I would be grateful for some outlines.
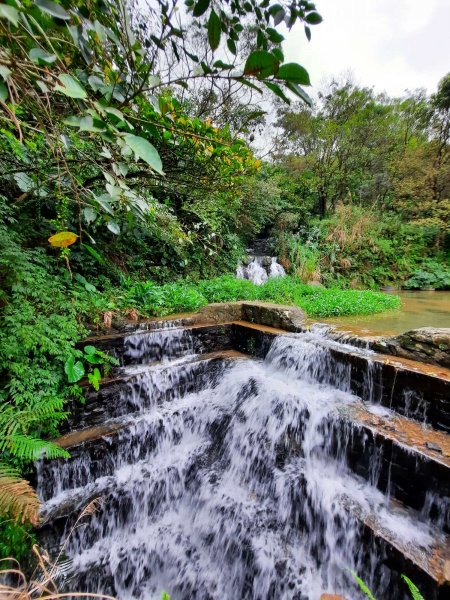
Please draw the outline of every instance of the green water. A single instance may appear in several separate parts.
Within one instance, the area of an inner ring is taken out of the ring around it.
[[[413,329],[424,327],[443,327],[450,328],[450,291],[441,292],[431,291],[419,291],[417,292],[399,292],[402,302],[402,308],[398,311],[391,311],[375,315],[344,317],[325,319],[320,321],[334,324],[343,329],[366,335],[395,335]]]

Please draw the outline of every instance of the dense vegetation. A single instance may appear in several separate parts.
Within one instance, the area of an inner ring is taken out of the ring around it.
[[[177,11],[175,0],[150,3],[116,0],[8,0],[0,5],[0,514],[1,555],[27,549],[29,531],[13,526],[17,516],[36,522],[38,501],[24,476],[35,458],[65,456],[65,451],[48,441],[56,436],[69,397],[82,397],[78,382],[84,377],[97,389],[112,360],[89,345],[83,352],[76,345],[89,329],[107,326],[116,313],[133,318],[195,309],[211,301],[258,299],[297,304],[313,316],[377,312],[398,306],[397,298],[373,292],[338,288],[376,288],[385,284],[450,288],[449,251],[450,173],[448,146],[450,134],[450,76],[445,77],[432,98],[419,90],[397,100],[347,82],[331,84],[313,104],[303,88],[311,83],[303,66],[284,62],[280,24],[302,23],[307,39],[321,19],[314,4],[305,0],[246,2],[238,0],[185,0],[185,11]],[[231,277],[248,244],[256,237],[271,237],[289,277],[257,286]],[[267,159],[268,127],[261,106],[272,104],[276,120],[273,153]],[[252,147],[253,139],[264,145],[265,162]],[[320,281],[326,288],[307,285]]]

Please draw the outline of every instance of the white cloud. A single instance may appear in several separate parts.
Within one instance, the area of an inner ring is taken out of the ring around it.
[[[300,25],[287,33],[284,47],[287,60],[298,62],[308,68],[314,87],[319,86],[324,79],[350,71],[354,74],[356,81],[364,85],[372,86],[378,91],[385,91],[392,95],[401,95],[405,89],[424,87],[430,92],[435,91],[438,82],[450,69],[450,37],[449,33],[450,7],[448,0],[357,0],[317,0],[316,5],[325,22],[312,28],[312,41],[308,43]]]

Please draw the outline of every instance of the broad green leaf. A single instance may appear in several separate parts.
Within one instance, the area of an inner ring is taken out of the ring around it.
[[[277,31],[276,29],[272,28],[267,28],[266,31],[268,35],[271,42],[278,44],[282,42],[284,40],[284,36]]]
[[[94,368],[93,372],[88,374],[88,379],[89,383],[93,386],[96,391],[98,391],[100,386],[101,378],[102,380],[101,374],[98,368]]]
[[[104,109],[106,113],[111,114],[115,116],[120,120],[122,120],[124,119],[124,115],[123,114],[120,110],[113,107],[106,106]]]
[[[281,49],[282,48],[274,48],[271,50],[272,54],[278,59],[281,64],[284,60],[284,55]]]
[[[104,257],[96,250],[91,246],[87,244],[83,244],[83,246],[82,247],[86,249],[90,255],[102,265],[105,266],[108,264]]]
[[[67,373],[69,383],[75,383],[79,381],[85,374],[85,370],[83,365],[81,361],[75,361],[75,359],[72,355],[66,362],[64,368],[66,375]]]
[[[95,346],[90,345],[86,345],[84,348],[84,350],[85,354],[92,355],[96,354],[97,352],[97,350]]]
[[[289,99],[284,93],[282,89],[276,84],[272,82],[266,81],[264,83],[268,88],[285,102],[290,105],[290,101]]]
[[[235,41],[233,39],[229,38],[227,41],[227,46],[230,52],[235,55],[237,54],[237,50]]]
[[[213,8],[212,8],[208,22],[208,38],[210,46],[213,51],[217,49],[219,45],[220,41],[221,33],[221,22],[219,17]]]
[[[54,89],[69,97],[83,99],[87,97],[86,91],[84,89],[78,81],[70,75],[66,74],[59,75],[60,82],[64,85],[56,85]]]
[[[94,119],[92,116],[88,115],[81,118],[79,127],[80,131],[95,132],[100,132],[104,131],[106,127],[105,123],[99,119]]]
[[[9,68],[3,65],[0,65],[0,76],[4,79],[5,83],[9,78],[12,72]]]
[[[108,213],[112,215],[113,213],[110,203],[112,199],[110,195],[108,194],[103,194],[99,196],[94,197],[96,198],[95,199],[103,210]]]
[[[32,190],[36,187],[33,181],[26,173],[21,172],[16,174],[15,173],[14,178],[19,188],[22,192],[28,192]]]
[[[251,53],[247,59],[244,70],[244,75],[254,75],[260,78],[264,78],[274,74],[278,69],[279,63],[273,54],[267,51],[258,50]]]
[[[0,99],[2,102],[6,102],[8,98],[8,89],[6,85],[3,81],[0,80]]]
[[[84,207],[83,214],[86,222],[89,224],[95,221],[96,217],[97,217],[97,213],[93,207],[89,206],[85,208]]]
[[[221,60],[218,60],[214,62],[213,66],[216,68],[224,69],[228,70],[234,68],[234,65],[225,63]]]
[[[39,65],[43,66],[51,64],[56,61],[57,58],[55,54],[50,54],[40,48],[35,47],[30,50],[29,55],[31,60]]]
[[[277,4],[270,7],[269,12],[272,16],[274,21],[275,26],[276,26],[281,23],[284,19],[286,15],[285,9],[284,9],[281,5]]]
[[[320,24],[323,20],[323,19],[319,13],[315,12],[312,12],[307,15],[306,15],[304,19],[308,24],[313,25]]]
[[[6,19],[12,23],[13,25],[18,26],[19,22],[19,11],[15,7],[5,4],[0,4],[0,17]]]
[[[209,7],[210,3],[211,0],[198,0],[198,1],[195,5],[193,10],[193,14],[196,18],[204,14]]]
[[[235,80],[261,93],[263,93],[262,92],[261,88],[260,88],[250,81],[242,77],[236,77]]]
[[[126,143],[134,152],[137,160],[141,158],[154,170],[159,173],[163,174],[161,159],[155,147],[144,138],[130,134],[126,134],[124,138]]]
[[[307,104],[312,107],[312,101],[310,97],[298,84],[291,82],[287,82],[286,86],[287,86],[289,90],[299,97]]]
[[[60,5],[49,0],[34,0],[34,3],[38,6],[40,10],[50,15],[59,19],[66,20],[70,20],[70,14]]]
[[[101,90],[105,87],[105,84],[103,80],[97,76],[93,75],[92,75],[88,78],[88,82],[94,92]]]
[[[48,87],[44,81],[40,80],[36,80],[36,83],[40,89],[43,93],[47,93],[50,91]]]
[[[287,63],[280,67],[277,73],[277,78],[281,79],[295,83],[305,85],[310,85],[310,80],[309,75],[305,68],[300,65],[296,63]]]
[[[74,127],[80,127],[81,119],[81,117],[74,115],[70,115],[63,120],[63,123],[69,126]]]
[[[120,228],[118,224],[114,221],[113,220],[109,220],[107,224],[107,228],[113,233],[116,235],[119,235],[120,233]]]

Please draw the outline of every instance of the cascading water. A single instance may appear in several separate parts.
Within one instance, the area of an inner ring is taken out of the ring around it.
[[[241,262],[238,265],[236,273],[237,278],[250,280],[257,285],[262,285],[269,278],[282,276],[286,275],[284,268],[278,263],[276,257],[260,256],[255,256],[249,260],[248,266],[244,266]]]
[[[169,591],[173,600],[318,600],[324,591],[354,597],[349,569],[368,572],[368,584],[382,595],[387,576],[382,566],[375,575],[376,554],[361,543],[362,529],[349,506],[365,514],[374,513],[403,540],[427,547],[431,537],[425,525],[389,513],[389,500],[376,487],[378,463],[375,456],[369,483],[349,472],[345,456],[352,428],[338,425],[340,414],[360,400],[349,393],[351,370],[334,365],[329,350],[310,334],[276,337],[264,361],[245,358],[223,366],[220,373],[205,377],[195,391],[178,388],[176,376],[170,381],[175,391],[169,397],[156,391],[168,386],[160,381],[159,365],[123,393],[130,396],[134,412],[114,419],[122,426],[116,435],[103,443],[101,456],[84,447],[63,468],[56,462],[40,466],[38,492],[46,502],[44,510],[48,515],[71,502],[80,507],[93,497],[102,496],[101,509],[86,524],[77,528],[69,539],[65,551],[72,561],[72,575],[65,588],[114,594],[121,600],[161,598],[161,590]],[[188,333],[171,336],[166,331],[161,359],[172,357],[179,361],[193,352]],[[131,363],[149,362],[149,342],[132,337],[125,346]]]

